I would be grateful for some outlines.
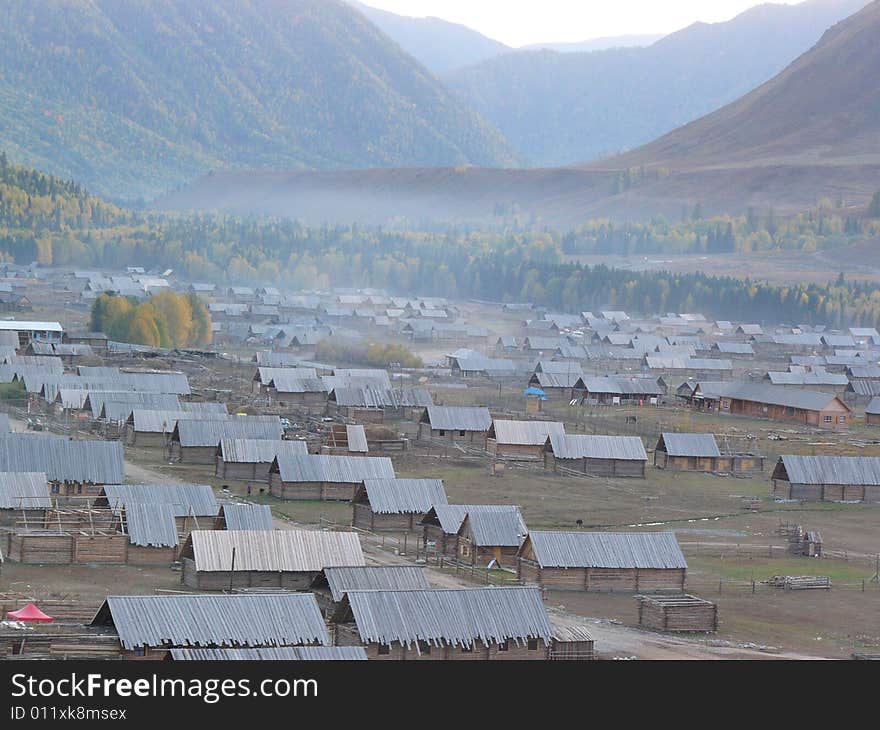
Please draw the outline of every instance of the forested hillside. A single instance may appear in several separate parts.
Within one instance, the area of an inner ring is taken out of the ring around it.
[[[648,313],[698,310],[710,316],[784,320],[811,323],[880,325],[880,295],[873,286],[838,281],[824,285],[784,287],[730,277],[629,271],[572,264],[571,256],[584,253],[699,252],[712,253],[780,248],[808,251],[834,247],[880,234],[880,205],[867,209],[864,216],[842,218],[830,203],[796,218],[779,219],[770,212],[738,218],[702,218],[698,209],[676,224],[658,218],[649,224],[616,226],[607,221],[591,221],[566,234],[543,232],[394,231],[356,226],[307,227],[291,220],[200,216],[146,216],[122,210],[88,195],[80,186],[4,163],[0,167],[0,259],[17,262],[119,268],[133,264],[155,269],[173,268],[181,278],[234,283],[271,283],[287,288],[313,289],[335,286],[380,287],[396,293],[532,302],[568,311],[619,307]],[[140,337],[171,341],[140,322]]]
[[[281,169],[427,165],[510,164],[515,161],[501,135],[358,12],[340,0],[125,0],[7,0],[3,5],[0,41],[0,143],[12,159],[83,183],[110,200],[150,199],[210,170],[228,166]]]

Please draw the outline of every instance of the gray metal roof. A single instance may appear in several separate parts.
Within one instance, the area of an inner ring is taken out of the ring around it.
[[[577,362],[565,361],[539,360],[536,364],[535,369],[535,373],[555,374],[568,376],[572,375],[583,376],[582,366]]]
[[[146,409],[134,408],[131,413],[130,419],[135,432],[150,433],[162,433],[171,434],[180,420],[229,420],[233,417],[227,413],[211,411],[202,412],[183,410],[174,410]]]
[[[408,388],[404,389],[380,388],[368,386],[360,387],[337,387],[333,389],[331,398],[338,406],[353,407],[382,408],[423,407],[432,405],[433,401],[429,392],[423,388]]]
[[[286,373],[283,375],[277,375],[273,376],[269,384],[280,394],[289,393],[327,393],[327,388],[323,380],[317,377],[304,377]]]
[[[281,455],[276,458],[279,476],[283,482],[318,482],[358,484],[366,479],[391,479],[395,477],[393,465],[388,457],[337,456],[331,455],[312,455],[300,456]]]
[[[204,417],[210,414],[228,415],[228,408],[226,403],[213,401],[181,401],[179,408],[182,411],[188,413],[197,413],[200,417]]]
[[[519,507],[512,505],[483,505],[444,504],[446,505],[436,505],[426,514],[422,524],[432,523],[435,516],[444,533],[452,535],[457,534],[466,515],[484,512],[495,512],[514,511],[519,512]]]
[[[664,432],[660,435],[663,449],[658,442],[658,450],[662,450],[671,456],[696,457],[720,457],[720,452],[713,434],[701,433],[686,433]]]
[[[488,587],[471,589],[387,590],[349,591],[345,596],[363,643],[389,644],[397,642],[409,647],[423,641],[435,646],[449,645],[469,647],[480,641],[487,645],[507,641],[519,644],[531,638],[550,642],[552,629],[538,589],[530,587]]]
[[[867,405],[865,409],[865,413],[873,415],[880,414],[880,396],[874,396],[871,400]]]
[[[44,472],[49,481],[64,481],[102,484],[123,482],[124,478],[123,446],[119,441],[73,440],[59,436],[23,433],[0,433],[0,471],[22,472],[29,471]]]
[[[282,454],[297,455],[308,455],[308,450],[306,442],[302,440],[278,440],[262,439],[222,438],[220,441],[219,452],[222,459],[225,463],[272,463],[277,456]]]
[[[330,645],[330,640],[314,595],[307,593],[280,594],[108,596],[92,621],[92,625],[114,625],[123,648],[130,650],[141,646],[156,647],[239,647],[284,646],[311,643]]]
[[[791,389],[783,387],[732,381],[700,381],[697,385],[698,390],[694,396],[715,399],[721,397],[773,405],[777,405],[808,410],[824,410],[834,399],[842,402],[835,394],[815,391]]]
[[[277,377],[281,382],[290,379],[306,379],[313,380],[318,378],[315,368],[295,367],[278,367],[262,365],[257,368],[257,372],[254,379],[259,380],[262,385],[268,385]]]
[[[193,555],[197,571],[216,572],[229,572],[232,568],[232,553],[235,548],[234,571],[307,572],[317,572],[329,566],[364,565],[365,561],[358,535],[352,532],[293,530],[193,530],[182,551],[182,555]]]
[[[359,646],[305,646],[301,647],[274,647],[231,649],[199,648],[195,649],[171,649],[172,660],[219,661],[232,661],[236,660],[255,661],[293,661],[297,660],[312,661],[355,661],[368,659],[364,648]]]
[[[606,376],[599,376],[595,377],[585,377],[583,381],[588,394],[638,395],[656,396],[662,394],[663,390],[655,378],[651,377],[646,378],[634,377]]]
[[[528,382],[532,383],[536,383],[542,388],[573,388],[581,381],[582,377],[579,371],[574,371],[570,373],[544,372],[535,372]]]
[[[580,568],[585,567],[602,568],[687,569],[687,564],[673,532],[651,532],[631,533],[536,531],[529,533],[528,540],[532,547],[538,564],[542,567]]]
[[[104,407],[106,403],[120,404],[115,408],[111,407],[111,412],[115,415],[125,410],[121,404],[128,406],[128,412],[120,417],[111,420],[125,420],[131,415],[131,411],[136,407],[158,410],[179,410],[179,398],[174,394],[133,391],[98,391],[90,390],[82,407],[91,409],[93,418],[105,417],[110,418],[112,417],[104,414]]]
[[[779,458],[785,473],[781,472],[779,463],[773,473],[773,478],[783,478],[787,475],[789,482],[797,484],[829,485],[880,485],[880,457],[848,456],[822,456],[784,455]]]
[[[552,451],[555,457],[561,459],[578,459],[582,458],[642,461],[647,461],[647,455],[640,437],[626,436],[603,435],[563,434],[551,434],[549,438]]]
[[[880,380],[860,379],[853,379],[847,388],[858,395],[869,396],[875,396],[880,395]]]
[[[773,385],[794,385],[798,386],[811,385],[821,386],[825,385],[838,386],[846,386],[849,381],[846,375],[839,373],[832,373],[816,370],[807,372],[787,372],[771,371],[767,373],[767,378]]]
[[[5,413],[0,413],[0,433],[6,433],[11,432],[11,426],[9,416],[9,414]]]
[[[430,588],[423,569],[419,566],[401,565],[392,566],[337,566],[324,568],[324,572],[333,602],[339,602],[348,590],[409,590]]]
[[[111,378],[118,377],[121,373],[120,368],[113,366],[87,366],[79,365],[77,368],[77,375],[88,378]]]
[[[488,433],[488,438],[494,438],[498,444],[527,445],[544,445],[551,434],[564,435],[564,424],[560,422],[544,421],[529,421],[498,419],[494,419]]]
[[[39,472],[0,472],[0,509],[50,509],[51,503],[46,474]]]
[[[169,504],[155,503],[128,502],[125,506],[124,513],[125,524],[131,544],[140,546],[157,547],[177,547],[179,541],[175,518],[175,511]]]
[[[279,416],[242,416],[224,420],[179,420],[174,432],[173,439],[179,441],[181,447],[196,447],[217,446],[223,438],[261,439],[280,440],[283,433]]]
[[[173,508],[175,516],[181,517],[191,515],[198,517],[216,517],[219,507],[210,485],[174,484],[143,484],[139,485],[121,484],[106,484],[102,490],[110,507],[114,509],[138,503],[151,504],[166,504]]]
[[[433,505],[446,504],[448,500],[442,479],[405,479],[389,478],[387,479],[364,479],[364,486],[372,511],[379,514],[423,513],[428,511]]]
[[[528,531],[518,506],[510,505],[505,509],[483,510],[472,510],[467,513],[466,520],[470,528],[475,545],[485,547],[519,547],[525,539]]]
[[[732,342],[717,342],[711,348],[725,354],[755,355],[754,350],[750,343]]]
[[[486,432],[492,423],[492,419],[489,410],[484,407],[438,406],[428,406],[423,421],[430,423],[432,430],[461,430],[475,432]]]
[[[224,517],[227,530],[271,530],[275,529],[270,505],[265,505],[246,503],[224,503],[219,507]]]
[[[851,378],[860,379],[880,379],[880,366],[876,365],[855,365],[850,367],[846,370]]]
[[[364,453],[368,453],[369,449],[365,430],[363,425],[357,424],[355,425],[346,425],[347,448],[349,452]]]

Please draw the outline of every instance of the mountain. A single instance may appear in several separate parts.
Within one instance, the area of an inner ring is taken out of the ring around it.
[[[512,50],[511,48],[468,27],[433,17],[414,17],[402,16],[357,2],[352,2],[353,6],[402,48],[435,74],[443,74],[464,66],[471,65]]]
[[[151,198],[214,169],[229,167],[268,168],[341,168],[371,166],[510,164],[515,161],[503,137],[357,11],[338,0],[215,0],[210,3],[166,0],[6,0],[0,30],[0,143],[12,159],[85,184],[94,192],[114,200]]]
[[[470,168],[388,170],[312,173],[226,173],[209,176],[161,202],[164,207],[177,210],[218,209],[240,213],[254,212],[301,218],[309,222],[360,220],[381,223],[393,218],[458,223],[498,223],[514,213],[519,220],[566,230],[595,217],[621,221],[644,220],[660,215],[675,220],[699,204],[705,215],[744,214],[749,210],[787,215],[814,209],[823,198],[844,204],[841,215],[859,214],[880,186],[880,88],[874,81],[880,74],[880,0],[876,0],[858,13],[829,29],[816,45],[768,82],[733,103],[632,152],[581,167],[511,170]]]
[[[648,46],[664,37],[664,34],[631,34],[626,35],[601,37],[579,42],[536,43],[520,47],[520,51],[537,50],[549,50],[562,53],[589,52],[617,48],[642,47]]]
[[[612,161],[615,166],[662,166],[678,170],[756,167],[880,164],[880,86],[875,82],[880,75],[880,3],[875,1],[856,14],[826,31],[816,46],[801,56],[775,77],[740,99],[629,154]]]
[[[541,166],[574,164],[634,148],[726,104],[763,83],[812,46],[828,27],[864,6],[866,0],[812,0],[796,5],[760,5],[727,22],[714,24],[697,23],[644,48],[623,48],[585,53],[562,53],[546,50],[506,54],[448,74],[443,79],[487,119],[497,125],[528,165]]]

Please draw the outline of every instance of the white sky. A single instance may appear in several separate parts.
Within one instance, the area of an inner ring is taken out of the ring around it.
[[[696,21],[715,22],[728,20],[748,8],[761,3],[760,0],[421,0],[362,0],[365,4],[403,15],[418,17],[433,16],[468,26],[490,37],[515,47],[532,43],[581,41],[599,37],[632,34],[667,33],[680,29]],[[795,4],[800,0],[771,0],[780,4]]]

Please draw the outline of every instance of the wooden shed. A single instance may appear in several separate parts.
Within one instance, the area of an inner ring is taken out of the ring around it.
[[[346,592],[334,617],[336,646],[363,645],[370,660],[548,660],[553,631],[539,591],[529,587],[487,587],[467,589],[391,590],[350,590]]]
[[[545,444],[544,455],[545,468],[558,472],[564,469],[575,472],[608,477],[633,477],[644,478],[647,458],[643,443],[639,437],[599,435],[569,434],[550,434]]]
[[[282,593],[278,594],[108,596],[89,625],[112,630],[117,635],[122,659],[164,660],[174,648],[246,648],[330,645],[330,638],[314,596],[308,593]]]
[[[552,620],[553,630],[549,659],[559,661],[587,661],[595,659],[594,644],[593,638],[585,627],[577,625],[562,624]]]
[[[218,446],[223,438],[233,438],[253,440],[258,439],[280,441],[282,437],[282,429],[279,416],[249,416],[233,417],[228,420],[213,421],[203,420],[181,420],[177,422],[170,440],[171,458],[186,463],[215,464]]]
[[[683,433],[663,432],[654,449],[654,466],[658,468],[686,471],[739,473],[763,471],[764,456],[748,453],[722,454],[713,434],[699,433]]]
[[[650,629],[672,632],[714,632],[718,630],[717,604],[688,594],[680,595],[663,595],[637,596],[639,619],[639,626]]]
[[[830,456],[782,455],[779,459],[771,475],[774,497],[805,501],[842,501],[880,503],[880,457],[852,456]]]
[[[360,529],[375,531],[386,530],[407,531],[418,529],[426,512],[434,506],[447,504],[447,498],[442,480],[436,479],[409,479],[387,478],[385,479],[366,479],[355,490],[352,500],[352,525]]]
[[[181,582],[191,588],[202,590],[231,590],[235,588],[283,588],[293,590],[307,590],[318,573],[327,567],[339,565],[363,565],[365,561],[358,536],[355,532],[343,532],[300,530],[197,530],[192,532],[181,550]]]
[[[529,533],[517,556],[517,575],[525,583],[535,583],[546,589],[556,590],[653,592],[662,591],[682,591],[685,584],[687,564],[673,532],[643,532],[635,533],[536,531]]]
[[[274,521],[270,506],[245,502],[228,502],[220,505],[213,529],[222,530],[270,530],[275,529]]]
[[[269,470],[276,457],[280,455],[308,455],[307,443],[303,440],[248,439],[241,438],[222,438],[216,450],[215,475],[220,478],[231,480],[269,482]]]
[[[279,455],[269,469],[269,482],[271,494],[281,499],[296,500],[340,500],[349,501],[353,498],[355,490],[365,479],[394,479],[395,475],[391,460],[387,457],[334,456],[330,455]]]
[[[487,433],[486,440],[486,450],[497,457],[502,457],[521,460],[543,460],[545,446],[551,434],[564,435],[564,423],[558,422],[531,420],[529,421],[494,419]]]
[[[880,396],[874,396],[866,406],[865,411],[865,419],[867,424],[872,425],[880,425]]]
[[[436,505],[426,513],[421,523],[423,532],[422,538],[426,552],[433,552],[465,560],[474,564],[479,561],[495,559],[504,564],[515,565],[515,555],[525,536],[526,531],[519,507],[514,505],[475,505],[447,504]],[[461,529],[468,515],[472,518],[466,530]],[[464,555],[461,554],[460,544],[464,544]]]
[[[134,408],[126,422],[124,436],[126,444],[144,448],[164,448],[170,445],[171,436],[180,420],[229,420],[233,417],[227,413],[225,403],[207,404],[198,405],[215,405],[220,407],[195,410],[184,409],[184,405],[197,405],[192,404],[180,404],[180,408],[173,410],[159,410],[144,408]]]
[[[462,442],[476,445],[482,448],[485,443],[486,433],[492,423],[492,419],[488,409],[484,407],[428,406],[418,425],[418,439],[435,439]]]

